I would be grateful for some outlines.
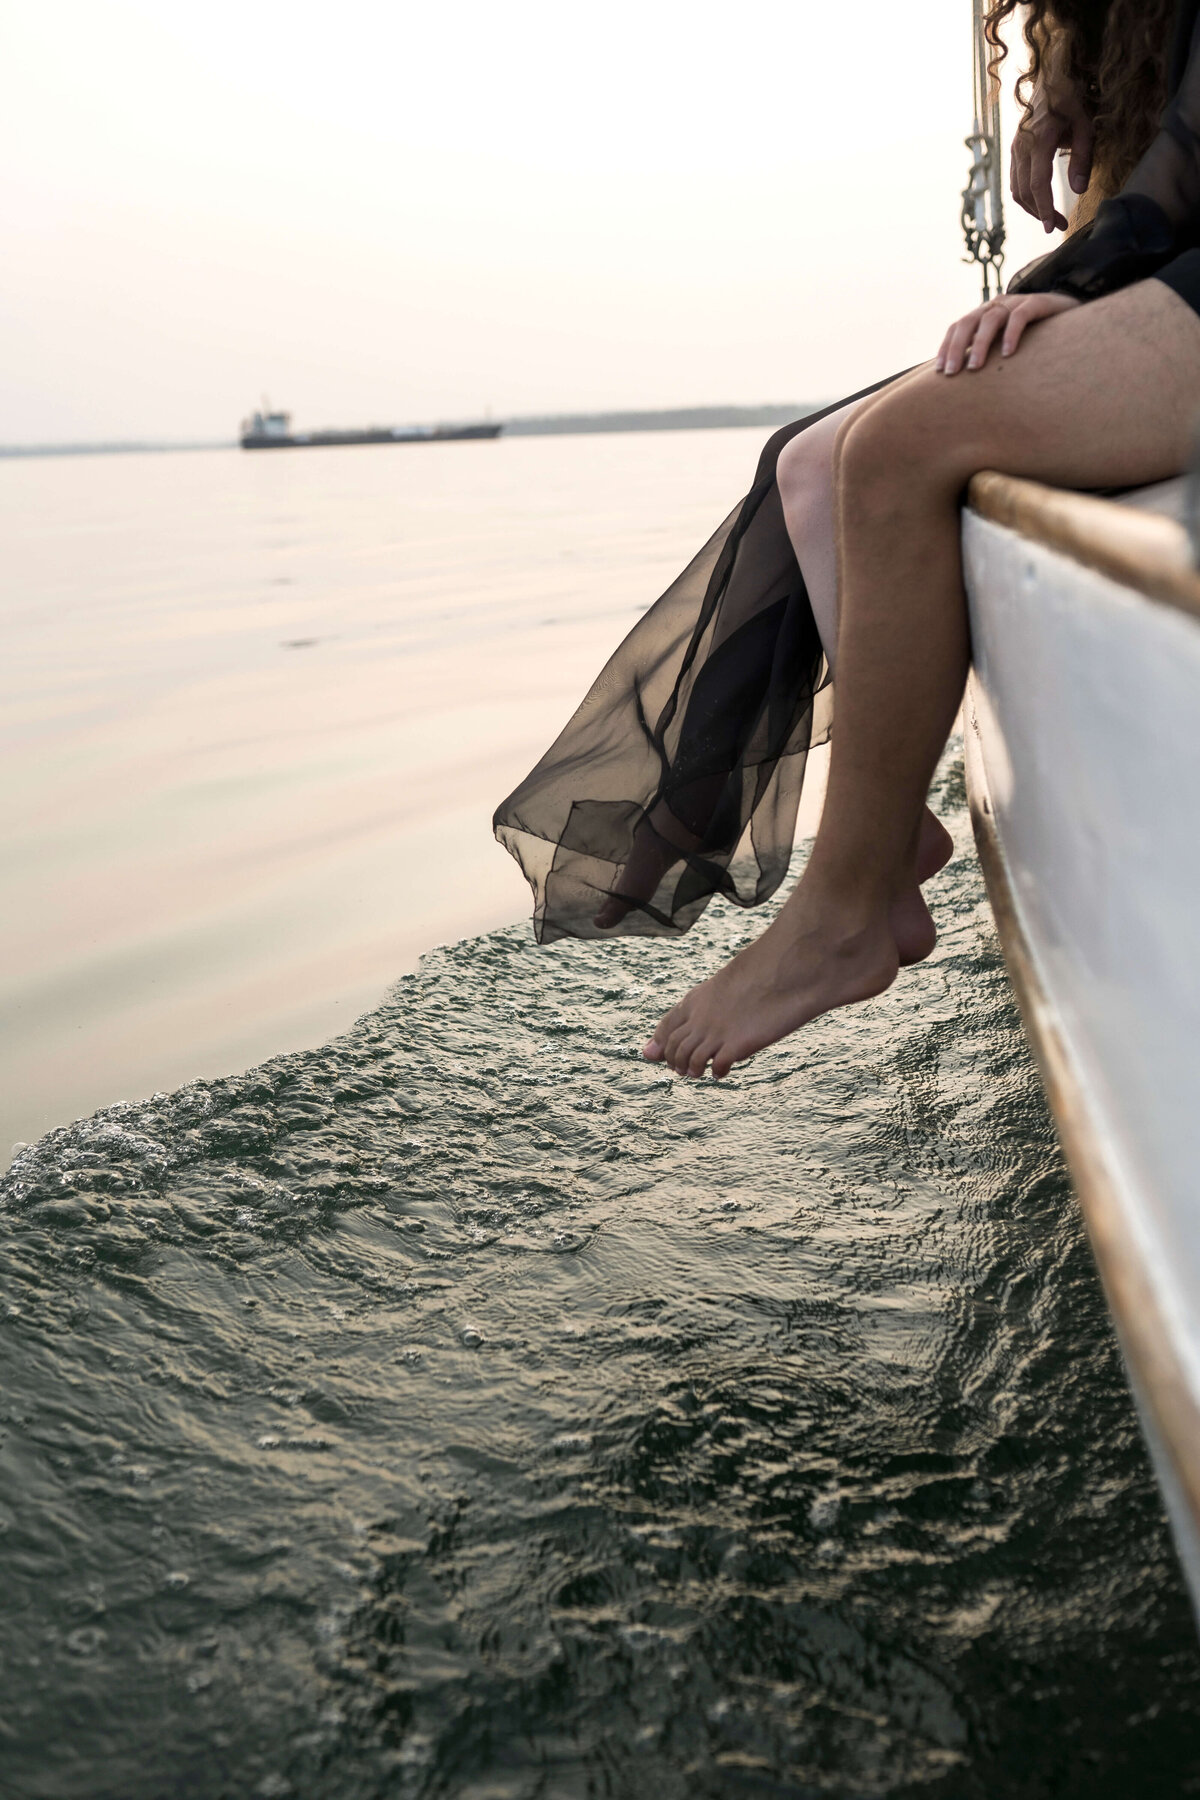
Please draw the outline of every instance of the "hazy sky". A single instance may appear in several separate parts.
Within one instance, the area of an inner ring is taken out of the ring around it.
[[[970,0],[928,0],[921,6],[782,0],[609,0],[606,5],[464,0],[61,0],[9,8],[0,46],[3,278],[0,288],[0,442],[227,435],[264,390],[308,425],[428,420],[480,414],[829,398],[931,353],[947,321],[976,297],[978,278],[959,261],[958,194],[965,178],[970,89]],[[1033,224],[1018,232],[1012,268],[1044,245]]]

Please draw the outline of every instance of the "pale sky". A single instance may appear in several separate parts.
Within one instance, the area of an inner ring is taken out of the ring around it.
[[[931,0],[920,6],[782,0],[610,0],[602,7],[534,0],[458,0],[61,0],[9,7],[0,42],[0,233],[0,443],[227,436],[264,391],[303,425],[393,423],[535,412],[829,399],[932,353],[946,323],[976,299],[978,275],[961,263],[957,197],[966,177],[971,84],[969,0]],[[1012,220],[1011,270],[1046,245],[1036,224]]]

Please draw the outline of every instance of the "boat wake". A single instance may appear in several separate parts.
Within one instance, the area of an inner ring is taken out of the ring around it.
[[[716,906],[688,940],[532,945],[525,925],[435,952],[343,1038],[227,1080],[202,1082],[55,1131],[20,1156],[2,1187],[4,1385],[0,1538],[7,1612],[6,1777],[21,1796],[521,1796],[1072,1795],[1183,1793],[1200,1691],[1190,1620],[1094,1277],[995,949],[953,764],[939,792],[963,853],[938,885],[939,951],[877,1003],[820,1022],[718,1086],[678,1084],[641,1062],[636,1049],[666,1000],[761,926]]]

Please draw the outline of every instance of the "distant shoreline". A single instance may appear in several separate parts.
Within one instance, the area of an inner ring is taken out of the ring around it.
[[[503,436],[558,435],[582,435],[638,431],[665,431],[782,425],[818,409],[812,403],[783,403],[752,406],[711,406],[687,408],[527,416],[504,421]],[[0,459],[176,452],[238,448],[236,438],[216,440],[103,442],[18,445],[0,445]]]
[[[602,433],[606,432],[704,429],[786,424],[818,409],[815,404],[798,402],[745,406],[710,406],[689,408],[534,416],[515,418],[505,423],[505,434],[510,436]]]

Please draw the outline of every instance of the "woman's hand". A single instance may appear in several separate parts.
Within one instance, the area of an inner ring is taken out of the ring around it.
[[[962,369],[975,370],[983,367],[994,343],[1001,334],[1001,355],[1007,357],[1015,352],[1027,327],[1040,320],[1077,307],[1083,303],[1070,295],[1049,292],[1023,295],[1001,295],[974,309],[950,327],[939,350],[935,365],[938,372],[953,375]]]
[[[1016,203],[1041,221],[1047,233],[1067,227],[1067,221],[1054,205],[1053,170],[1055,155],[1061,150],[1069,150],[1068,181],[1073,193],[1085,193],[1091,174],[1094,135],[1092,122],[1083,104],[1080,88],[1062,70],[1063,45],[1060,41],[1049,48],[1039,81],[1034,88],[1029,110],[1017,128],[1012,145],[1010,164],[1011,192]]]

